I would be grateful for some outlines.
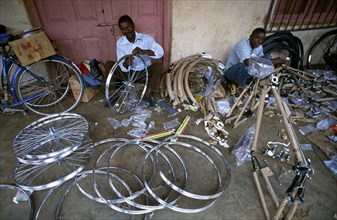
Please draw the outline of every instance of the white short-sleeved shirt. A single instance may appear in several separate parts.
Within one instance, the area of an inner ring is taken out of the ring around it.
[[[252,49],[250,44],[249,39],[245,39],[238,42],[230,53],[227,61],[226,68],[227,69],[237,64],[238,63],[243,63],[244,60],[249,58],[252,57],[261,57],[264,55],[263,52],[263,47],[261,44],[259,47]]]
[[[117,61],[121,58],[126,55],[132,54],[133,50],[138,47],[144,50],[151,50],[153,51],[155,55],[153,56],[145,55],[141,55],[147,66],[151,66],[151,59],[159,59],[164,55],[164,51],[161,45],[158,44],[154,39],[154,38],[146,34],[138,33],[136,31],[136,36],[135,41],[134,43],[130,43],[125,36],[123,36],[117,41],[116,45]],[[142,70],[146,67],[144,65],[139,58],[136,57],[133,62],[133,64],[131,68],[135,70]],[[127,71],[125,67],[122,65],[120,65],[122,71]]]

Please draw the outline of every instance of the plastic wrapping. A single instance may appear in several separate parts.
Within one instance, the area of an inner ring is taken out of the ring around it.
[[[231,109],[229,101],[226,99],[220,99],[215,102],[215,103],[217,111],[220,115],[225,116],[226,116],[226,115],[230,110]]]
[[[132,118],[144,118],[146,119],[151,117],[152,113],[152,111],[147,109],[139,108],[137,108],[135,112],[136,113],[133,117],[132,115]]]
[[[179,124],[180,126],[180,123],[178,119],[179,118],[176,118],[172,120],[167,122],[163,123],[163,125],[165,129],[166,130],[167,130],[177,127]]]
[[[137,126],[133,126],[135,127],[127,133],[129,135],[135,138],[140,138],[147,135],[149,132],[151,130],[155,128],[155,122],[153,121],[151,121],[148,126],[145,122],[140,123],[138,122]],[[137,127],[138,125],[142,125],[138,127]]]
[[[329,135],[328,138],[332,141],[336,142],[337,144],[337,135]]]
[[[330,118],[326,118],[322,120],[318,122],[317,121],[316,129],[319,130],[326,130],[330,129],[331,126],[335,123],[337,122],[334,119]]]
[[[312,151],[313,149],[311,144],[300,144],[301,149],[304,151]]]
[[[131,124],[132,120],[133,119],[124,119],[121,121],[121,125],[125,127],[127,127]]]
[[[337,174],[337,155],[333,155],[331,160],[325,160],[324,163],[336,176]]]
[[[133,128],[133,129],[127,132],[127,134],[135,138],[140,138],[138,137],[145,136],[147,133],[147,129],[145,128]]]
[[[151,121],[148,126],[147,129],[149,131],[153,129],[155,129],[155,122],[153,121]]]
[[[209,95],[213,90],[214,86],[219,84],[220,83],[220,79],[213,71],[212,67],[208,66],[208,70],[205,74],[205,78],[207,79],[207,83],[205,88],[200,93],[196,94],[195,93],[195,97],[200,96],[204,97]]]
[[[107,119],[113,128],[116,129],[122,126],[121,122],[119,120],[112,118],[107,118]]]
[[[251,153],[252,145],[255,129],[255,125],[254,125],[249,128],[246,131],[241,137],[240,139],[234,147],[231,153],[234,157],[238,167],[247,161],[249,161],[251,157]]]
[[[300,126],[299,128],[299,132],[300,130],[301,134],[306,135],[314,132],[318,130],[313,126],[315,125],[309,124],[308,124],[304,126]]]
[[[146,128],[147,126],[147,125],[144,120],[133,120],[132,122],[132,126],[138,128]]]
[[[252,76],[256,77],[260,79],[267,78],[265,77],[269,76],[274,69],[274,66],[270,59],[255,57],[251,57],[250,60],[248,68],[248,74]]]

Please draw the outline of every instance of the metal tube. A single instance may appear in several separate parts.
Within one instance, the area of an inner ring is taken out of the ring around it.
[[[264,105],[264,101],[261,101],[261,97],[263,99],[265,96],[267,92],[268,88],[265,86],[264,85],[260,99],[257,115],[256,127],[255,130],[253,140],[252,147],[252,151],[256,151],[257,147],[257,143],[259,135],[259,132],[261,124],[263,113]]]
[[[265,201],[263,193],[261,187],[259,180],[258,181],[257,171],[254,171],[253,173],[254,181],[255,181],[259,196],[260,200],[262,204],[263,209],[267,220],[271,219],[270,218],[270,215]]]

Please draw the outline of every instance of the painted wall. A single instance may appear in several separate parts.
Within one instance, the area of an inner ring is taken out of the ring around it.
[[[173,0],[172,5],[172,35],[171,62],[176,61],[183,57],[197,53],[205,52],[211,54],[214,58],[226,63],[227,58],[230,51],[237,42],[242,39],[248,38],[252,30],[257,27],[263,27],[271,0]],[[23,0],[0,0],[0,24],[6,25],[10,33],[21,32],[23,29],[32,28],[24,5]],[[329,29],[322,29],[324,30],[296,31],[292,33],[303,41],[305,53],[316,38]]]

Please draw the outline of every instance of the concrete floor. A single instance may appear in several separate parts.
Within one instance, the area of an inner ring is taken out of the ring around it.
[[[223,194],[218,198],[213,206],[207,210],[196,214],[186,214],[165,209],[157,211],[150,215],[145,215],[132,216],[119,213],[102,204],[96,203],[87,199],[77,190],[72,191],[66,199],[62,207],[61,219],[172,219],[266,219],[260,202],[252,174],[253,168],[251,162],[247,162],[240,166],[236,166],[236,161],[230,152],[247,128],[255,123],[256,117],[250,117],[245,123],[234,129],[230,125],[226,125],[226,129],[229,133],[228,143],[230,148],[225,148],[217,145],[218,150],[223,153],[228,161],[231,171],[231,177],[229,185]],[[305,192],[304,203],[300,204],[292,219],[336,219],[337,207],[337,189],[336,178],[322,162],[327,159],[318,147],[314,146],[312,151],[304,151],[305,156],[313,161],[311,165],[315,171],[313,178],[305,183]],[[119,115],[104,107],[102,101],[104,92],[100,91],[89,103],[82,103],[74,112],[83,115],[90,123],[90,136],[95,142],[109,138],[132,138],[127,134],[131,127],[114,130],[106,118],[112,117],[120,120],[134,114],[133,112],[123,115]],[[26,117],[20,113],[10,116],[0,115],[1,132],[0,137],[0,168],[0,184],[13,184],[12,174],[16,164],[16,160],[11,150],[11,144],[16,135],[27,125],[41,117],[30,112]],[[202,123],[195,125],[196,120],[202,117],[201,112],[190,112],[186,111],[180,112],[177,116],[171,117],[164,111],[157,113],[153,111],[152,116],[149,121],[155,121],[155,128],[152,132],[164,130],[163,123],[171,120],[177,117],[181,123],[187,115],[191,116],[191,121],[184,134],[193,135],[209,141],[209,138],[204,130]],[[277,134],[282,125],[279,116],[271,118],[263,117],[258,146],[260,150],[264,149],[267,141],[282,141]],[[282,177],[282,185],[279,185],[276,176],[269,177],[279,201],[290,185],[294,176],[294,172],[290,171]],[[56,207],[55,203],[64,190],[66,186],[62,186],[55,190],[61,192],[50,197],[42,211],[39,219],[53,219],[52,214]],[[199,172],[192,175],[192,179],[201,192],[204,186],[211,183],[206,182],[215,177],[213,172]],[[32,196],[35,210],[39,205],[47,191],[35,191]],[[263,184],[269,214],[274,215],[276,209]],[[120,161],[131,165],[140,159],[134,154],[126,157],[117,157]],[[197,168],[201,163],[191,155],[185,161]],[[203,203],[187,200],[180,205],[191,208]],[[311,143],[304,136],[298,133],[299,143]],[[93,164],[92,159],[85,169],[90,169]],[[28,219],[26,213],[21,213],[22,219]],[[14,219],[13,215],[11,214],[2,218]],[[94,155],[98,156],[101,149],[96,149]]]

